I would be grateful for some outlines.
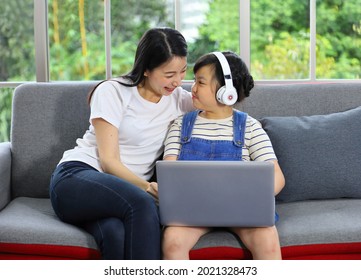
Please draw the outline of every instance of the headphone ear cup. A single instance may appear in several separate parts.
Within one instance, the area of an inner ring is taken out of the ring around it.
[[[224,86],[220,88],[219,88],[216,94],[216,97],[217,101],[221,103],[221,104],[225,104],[223,102],[223,97],[226,90],[226,87]]]
[[[235,88],[232,88],[227,90],[226,86],[223,86],[217,91],[216,96],[217,101],[221,103],[229,106],[235,104],[235,101],[236,103],[238,97]]]

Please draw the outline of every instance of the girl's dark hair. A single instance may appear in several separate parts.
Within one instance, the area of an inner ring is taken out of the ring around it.
[[[227,52],[222,52],[226,58],[230,67],[232,76],[232,81],[238,95],[237,102],[240,102],[244,99],[250,95],[250,91],[254,86],[254,81],[252,76],[251,76],[247,67],[243,60],[236,54],[230,51],[225,51]],[[214,71],[219,87],[219,88],[225,85],[224,77],[221,65],[217,58],[214,54],[210,53],[199,58],[196,62],[193,69],[194,74],[202,67],[209,65],[213,66],[215,70]]]
[[[180,57],[187,57],[187,44],[185,39],[181,33],[174,29],[166,27],[153,28],[145,32],[141,38],[138,44],[135,56],[134,64],[132,69],[129,73],[119,76],[129,81],[126,83],[120,82],[122,85],[130,87],[137,86],[143,82],[145,78],[144,75],[145,71],[151,71],[166,62],[171,58],[175,56]],[[90,102],[91,97],[95,89],[99,84],[90,92],[88,100]]]

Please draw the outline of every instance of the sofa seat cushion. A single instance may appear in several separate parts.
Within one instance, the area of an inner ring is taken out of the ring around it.
[[[359,214],[361,211],[361,199],[336,199],[334,200],[311,200],[307,201],[277,204],[276,208],[280,218],[276,225],[278,230],[282,251],[283,259],[361,259],[361,217]],[[252,258],[250,254],[243,246],[236,236],[231,233],[224,231],[216,231],[207,234],[201,238],[192,250],[190,255],[192,259],[247,259]]]
[[[316,258],[338,258],[342,255],[348,255],[348,259],[361,259],[361,217],[359,214],[361,211],[361,199],[335,199],[333,200],[312,200],[300,202],[286,203],[277,205],[277,210],[280,216],[280,220],[277,226],[283,252],[284,258],[305,258],[309,259]]]
[[[1,258],[9,259],[13,258],[28,259],[58,259],[99,259],[100,255],[96,243],[92,236],[85,231],[72,225],[61,222],[55,214],[53,210],[49,199],[19,197],[15,199],[0,212],[0,246]]]

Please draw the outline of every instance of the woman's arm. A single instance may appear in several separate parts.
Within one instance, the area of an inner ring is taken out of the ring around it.
[[[149,183],[138,176],[131,171],[121,162],[120,158],[120,154],[118,142],[118,129],[103,119],[101,118],[96,118],[92,120],[92,125],[94,126],[99,155],[100,163],[103,170],[105,172],[126,180],[144,190],[145,190],[149,187]]]
[[[275,195],[276,195],[282,190],[285,185],[285,179],[282,171],[279,165],[277,160],[273,160],[274,166],[275,177],[274,175],[275,183],[274,185],[275,189]]]
[[[157,199],[158,197],[158,184],[155,182],[151,182],[147,190],[147,192],[153,196],[153,197]],[[168,155],[164,157],[163,160],[177,160],[178,156],[174,155]],[[165,142],[165,150],[167,149],[169,141],[170,133],[174,133],[174,129],[173,131],[171,127],[170,131],[167,136]],[[172,127],[174,127],[174,124],[172,124]]]
[[[158,199],[158,184],[155,182],[151,182],[149,185],[149,186],[146,191],[150,194],[155,198]],[[170,156],[166,156],[166,157],[162,159],[165,160],[173,160],[175,161],[179,157],[171,155]]]

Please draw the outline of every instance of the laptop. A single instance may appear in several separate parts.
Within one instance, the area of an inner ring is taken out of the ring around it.
[[[266,227],[274,225],[275,219],[274,174],[274,166],[272,162],[242,161],[156,161],[156,170],[158,187],[160,218],[162,225],[169,226],[195,226],[218,227]]]

